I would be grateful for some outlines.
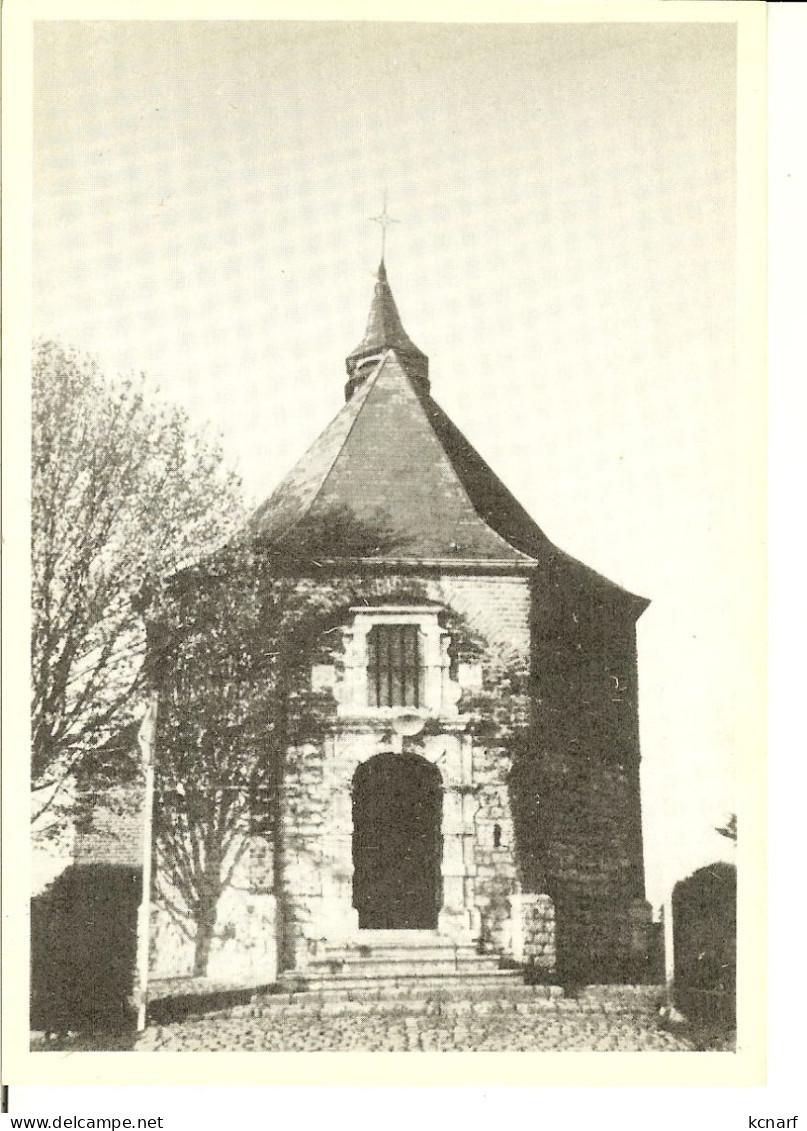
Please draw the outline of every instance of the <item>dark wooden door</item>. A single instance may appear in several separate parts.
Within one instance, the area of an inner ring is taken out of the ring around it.
[[[435,929],[441,901],[442,817],[442,786],[439,771],[427,761],[414,755],[382,754],[363,764],[355,774],[353,789],[353,816],[354,906],[358,909],[360,929]]]

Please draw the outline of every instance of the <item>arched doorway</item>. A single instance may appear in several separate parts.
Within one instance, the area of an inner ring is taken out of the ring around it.
[[[439,771],[423,758],[414,755],[386,753],[375,756],[357,768],[353,781],[353,905],[358,911],[360,929],[435,929],[442,900],[441,879],[442,841],[442,783]]]

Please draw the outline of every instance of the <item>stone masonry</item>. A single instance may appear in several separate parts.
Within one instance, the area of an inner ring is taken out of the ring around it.
[[[246,851],[217,910],[210,974],[258,984],[320,968],[329,953],[349,954],[373,947],[377,931],[391,929],[397,950],[426,931],[438,953],[469,951],[572,984],[645,981],[650,923],[644,892],[635,621],[649,604],[556,548],[432,398],[428,358],[405,333],[382,261],[363,338],[346,360],[345,405],[271,496],[252,514],[244,534],[253,558],[319,610],[336,594],[349,593],[337,616],[285,664],[291,674],[276,722],[283,739],[264,752],[274,780],[262,828],[245,828]],[[172,920],[173,894],[159,883],[152,948],[154,970],[186,973],[194,926]],[[83,841],[83,856],[109,849],[108,828],[99,814],[93,842]]]
[[[463,941],[476,941],[500,951],[508,950],[512,929],[508,900],[516,888],[515,840],[508,793],[509,761],[499,748],[489,749],[468,731],[469,719],[460,712],[463,692],[485,682],[488,656],[495,661],[503,649],[523,667],[529,664],[529,584],[524,578],[448,576],[426,579],[423,591],[435,607],[424,614],[400,609],[400,617],[425,616],[442,640],[436,641],[432,664],[437,674],[437,698],[422,719],[406,720],[413,734],[400,733],[394,711],[377,718],[368,713],[360,691],[358,700],[350,700],[350,663],[365,664],[363,656],[350,657],[356,627],[349,624],[331,656],[332,664],[320,664],[311,676],[331,686],[336,702],[329,737],[321,744],[292,748],[288,754],[282,816],[285,923],[284,965],[302,967],[324,942],[347,938],[358,929],[352,904],[352,855],[351,784],[358,765],[387,750],[416,754],[439,768],[443,783],[443,907],[440,930]],[[451,637],[438,626],[436,610],[450,608],[468,629]],[[364,619],[377,619],[371,608]]]

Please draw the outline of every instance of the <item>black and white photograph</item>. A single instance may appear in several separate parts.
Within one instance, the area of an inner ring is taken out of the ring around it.
[[[740,6],[712,5],[709,18],[503,20],[51,19],[33,22],[32,332],[30,374],[30,857],[27,1054],[43,1063],[105,1052],[145,1065],[182,1053],[388,1053],[503,1053],[646,1054],[646,1064],[730,1064],[759,1045],[738,1027],[738,949],[751,982],[764,993],[764,970],[737,903],[739,866],[753,900],[755,867],[742,838],[762,820],[746,777],[762,780],[764,692],[754,681],[763,597],[759,586],[762,376],[742,329],[742,164],[761,135],[740,133]]]

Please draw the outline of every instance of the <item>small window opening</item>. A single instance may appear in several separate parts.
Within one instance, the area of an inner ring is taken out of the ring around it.
[[[494,824],[493,833],[493,842],[494,848],[498,848],[501,846],[502,830],[501,825],[497,824]]]
[[[420,652],[419,630],[417,624],[393,624],[389,625],[376,625],[371,631],[368,638],[368,701],[371,706],[384,707],[420,707],[423,701],[423,667]]]

